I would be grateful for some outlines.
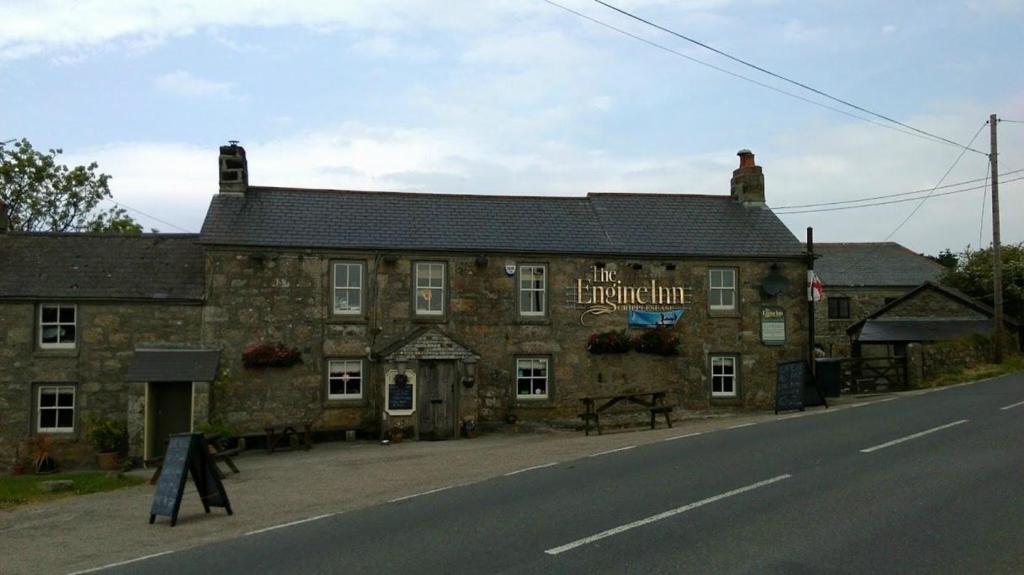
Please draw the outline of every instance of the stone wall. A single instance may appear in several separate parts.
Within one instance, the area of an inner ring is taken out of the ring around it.
[[[0,470],[14,463],[16,449],[35,432],[35,388],[40,383],[76,383],[74,433],[50,434],[55,443],[53,454],[60,463],[69,466],[92,460],[92,449],[84,437],[82,423],[86,414],[97,413],[120,419],[126,419],[129,405],[129,385],[124,380],[124,374],[130,365],[134,348],[141,347],[195,343],[199,341],[201,310],[199,306],[146,303],[108,303],[76,302],[78,340],[74,350],[41,350],[36,343],[37,303],[0,302],[0,386]]]
[[[974,319],[987,319],[989,316],[969,307],[962,302],[947,296],[934,289],[926,289],[889,310],[882,316],[887,319],[908,318],[951,318]]]
[[[863,319],[883,306],[887,298],[898,298],[911,291],[914,287],[867,287],[825,286],[826,298],[846,297],[850,298],[850,319],[828,319],[828,300],[816,304],[815,315],[815,341],[822,345],[829,357],[849,357],[851,353],[851,343],[845,329]]]
[[[461,414],[485,421],[503,420],[512,412],[522,420],[574,420],[581,407],[578,397],[626,389],[668,389],[677,402],[693,409],[719,405],[764,409],[773,401],[776,362],[806,357],[806,310],[802,295],[806,270],[800,261],[777,262],[791,285],[786,293],[770,299],[758,289],[773,262],[737,261],[675,261],[675,269],[667,269],[662,260],[602,258],[607,270],[615,270],[625,285],[658,283],[688,286],[692,298],[676,330],[682,341],[678,358],[630,353],[619,357],[590,355],[585,348],[592,332],[626,328],[626,311],[588,317],[585,327],[570,299],[577,278],[588,276],[597,259],[547,256],[411,254],[389,259],[373,253],[310,251],[276,252],[211,248],[208,253],[208,300],[203,312],[203,341],[224,349],[221,359],[223,376],[211,390],[211,417],[238,428],[243,433],[258,433],[265,423],[309,420],[325,426],[375,429],[380,423],[385,365],[366,350],[381,350],[423,326],[435,326],[480,356],[474,387],[457,386]],[[443,261],[447,264],[446,315],[426,320],[413,315],[412,268],[415,261]],[[332,315],[330,261],[361,261],[365,267],[364,313],[354,319]],[[544,263],[548,265],[548,315],[533,320],[518,317],[516,277],[505,272],[506,264]],[[333,401],[326,398],[326,361],[331,358],[367,359],[362,401]],[[542,355],[550,358],[552,375],[548,400],[516,401],[514,389],[516,355]],[[737,268],[740,304],[736,312],[716,315],[708,311],[707,280],[709,267]],[[256,342],[279,342],[302,351],[302,364],[287,368],[245,369],[240,361],[243,349]],[[713,401],[709,395],[709,354],[735,354],[740,358],[739,398]],[[781,306],[786,310],[786,346],[766,346],[759,341],[760,310],[763,305]]]

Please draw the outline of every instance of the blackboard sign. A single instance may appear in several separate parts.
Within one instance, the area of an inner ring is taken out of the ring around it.
[[[413,385],[407,383],[403,385],[392,384],[388,385],[388,411],[412,410],[414,406]]]
[[[780,362],[777,367],[777,378],[775,398],[775,412],[797,409],[803,412],[804,408],[804,387],[808,378],[808,369],[806,363],[802,361]]]
[[[226,492],[216,471],[203,434],[173,434],[169,441],[162,465],[161,472],[152,503],[149,522],[153,524],[157,515],[170,516],[172,528],[176,524],[187,475],[191,473],[206,514],[210,512],[210,507],[224,507],[230,516],[232,511]]]

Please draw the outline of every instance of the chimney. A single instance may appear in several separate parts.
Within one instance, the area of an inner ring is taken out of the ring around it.
[[[765,195],[764,178],[761,167],[756,165],[754,155],[750,150],[744,149],[736,153],[740,158],[740,164],[738,169],[734,170],[731,181],[731,197],[746,205],[765,206]]]
[[[248,186],[248,173],[245,149],[238,145],[238,141],[230,140],[229,145],[220,147],[219,164],[219,193],[245,194]]]

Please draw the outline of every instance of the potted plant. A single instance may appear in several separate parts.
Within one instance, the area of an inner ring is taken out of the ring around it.
[[[405,429],[405,424],[403,421],[399,420],[392,425],[389,430],[389,438],[391,443],[400,443],[404,437]]]
[[[623,329],[603,332],[595,333],[590,336],[587,346],[588,351],[593,354],[608,354],[625,353],[629,351],[633,344],[632,338]]]
[[[116,471],[121,468],[120,460],[127,450],[128,438],[126,423],[122,420],[117,420],[93,413],[87,420],[87,435],[96,452],[97,463],[101,470],[110,471]]]
[[[28,448],[31,453],[32,468],[36,474],[45,474],[57,472],[57,466],[49,451],[52,444],[52,439],[46,435],[37,435],[27,442]]]

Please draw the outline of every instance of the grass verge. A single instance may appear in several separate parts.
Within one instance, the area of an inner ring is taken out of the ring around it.
[[[922,387],[926,388],[946,386],[964,382],[990,378],[1024,370],[1024,356],[1018,355],[1008,355],[1002,364],[993,364],[989,363],[977,365],[960,370],[947,373],[935,378],[929,378]]]
[[[42,502],[72,496],[113,490],[145,483],[143,478],[131,476],[117,476],[109,477],[103,472],[78,472],[43,475],[29,475],[6,477],[0,477],[0,509],[5,509],[24,504]],[[68,480],[73,481],[73,488],[65,491],[51,492],[42,491],[40,485],[43,481]]]

